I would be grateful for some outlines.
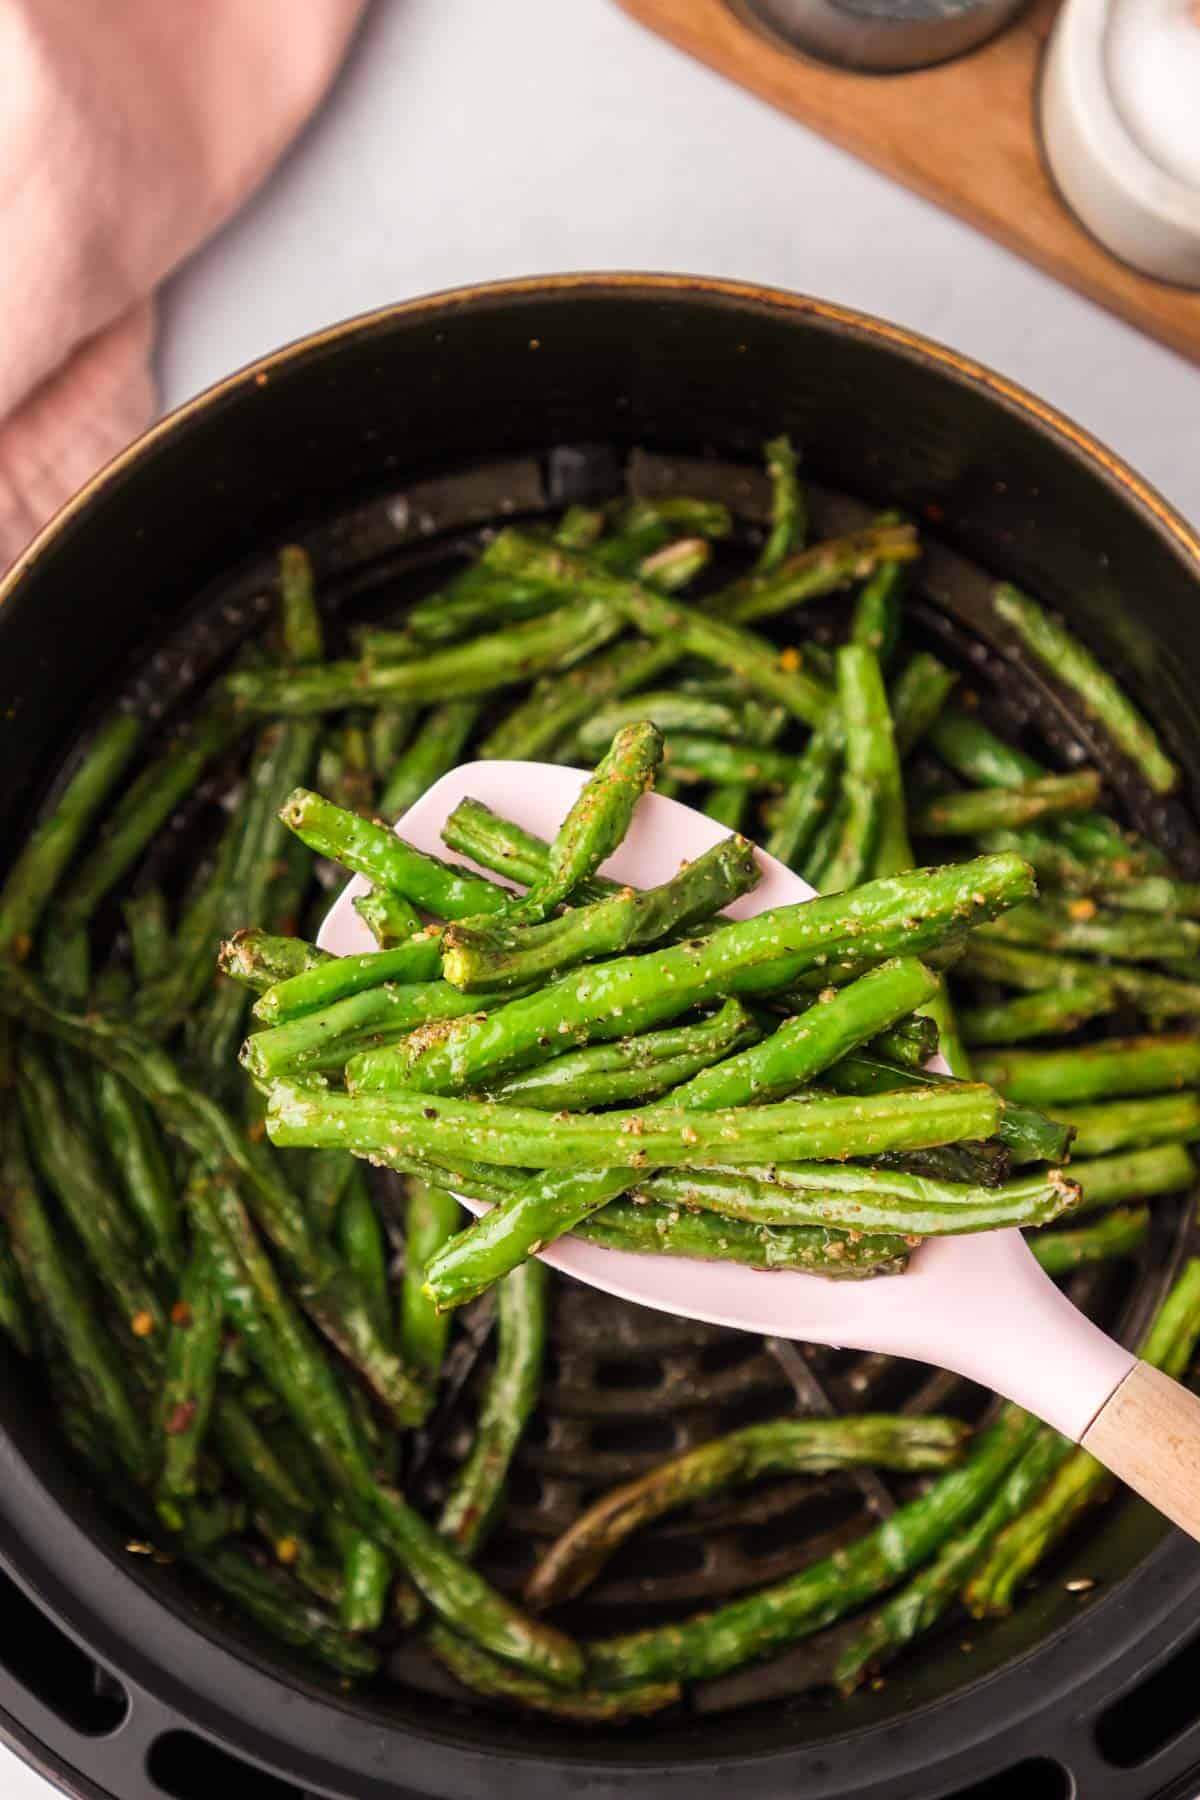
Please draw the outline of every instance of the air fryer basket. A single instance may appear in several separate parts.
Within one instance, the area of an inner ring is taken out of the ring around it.
[[[601,277],[503,285],[399,307],[307,341],[230,380],[154,431],[63,513],[0,594],[0,809],[6,834],[19,834],[82,723],[120,687],[150,712],[170,705],[253,619],[277,542],[298,533],[311,545],[334,613],[386,608],[409,583],[428,580],[449,546],[505,517],[620,491],[706,490],[752,522],[764,505],[758,446],[782,428],[803,445],[821,529],[840,529],[887,503],[918,513],[929,541],[919,614],[1016,726],[1032,719],[1068,761],[1076,744],[1098,759],[1135,820],[1200,875],[1200,842],[1183,807],[1163,808],[1036,674],[1012,660],[986,605],[990,578],[1017,579],[1074,619],[1162,726],[1197,792],[1200,742],[1188,698],[1200,684],[1200,545],[1155,496],[1079,431],[993,376],[891,327],[806,300],[695,280]],[[1057,1800],[1194,1796],[1200,1752],[1199,1552],[1133,1501],[1091,1523],[1010,1622],[943,1631],[845,1706],[820,1694],[832,1635],[696,1691],[689,1711],[616,1732],[581,1732],[479,1707],[416,1651],[404,1651],[372,1693],[348,1694],[183,1591],[174,1568],[132,1552],[60,1453],[41,1398],[7,1362],[0,1453],[0,1558],[11,1579],[0,1643],[0,1733],[78,1793],[186,1800],[259,1769],[254,1794],[383,1796],[707,1795],[735,1783],[744,1794],[873,1800]],[[519,1581],[538,1544],[563,1528],[587,1494],[729,1427],[790,1409],[950,1408],[976,1418],[985,1398],[952,1376],[894,1359],[776,1344],[648,1312],[560,1283],[544,1402],[522,1449],[505,1519],[485,1564],[500,1583]],[[792,1571],[888,1513],[904,1489],[867,1475],[778,1482],[660,1524],[613,1565],[569,1621],[593,1633],[700,1606]],[[1077,1275],[1074,1297],[1114,1329],[1134,1336],[1164,1288],[1191,1223],[1165,1208],[1138,1269]],[[480,1312],[455,1349],[460,1396],[434,1420],[417,1482],[432,1497],[457,1445],[486,1330]]]

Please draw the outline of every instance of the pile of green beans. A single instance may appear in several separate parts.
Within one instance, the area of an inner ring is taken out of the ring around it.
[[[106,1498],[221,1599],[340,1679],[368,1680],[407,1630],[469,1690],[561,1719],[609,1725],[686,1702],[686,1684],[778,1651],[848,1614],[828,1680],[846,1692],[955,1606],[1000,1613],[1110,1483],[1092,1460],[1010,1406],[975,1434],[954,1417],[781,1418],[731,1431],[595,1499],[539,1558],[519,1603],[480,1572],[540,1389],[555,1287],[536,1251],[571,1230],[603,1245],[853,1278],[897,1276],[923,1237],[1019,1225],[1052,1275],[1141,1255],[1152,1213],[1189,1189],[1200,1111],[1200,892],[1111,811],[1099,776],[991,728],[986,703],[912,629],[903,598],[921,542],[903,519],[813,543],[796,453],[783,438],[767,447],[771,518],[752,549],[724,506],[685,495],[574,508],[543,526],[507,526],[436,591],[349,633],[355,655],[331,657],[309,558],[299,545],[281,551],[274,616],[186,716],[151,729],[124,707],[101,725],[55,792],[0,885],[0,1333],[43,1368],[63,1432]],[[541,1614],[572,1600],[654,1519],[753,1481],[860,1467],[924,1473],[926,1486],[884,1526],[786,1581],[671,1625],[582,1645]],[[446,823],[444,860],[416,852],[390,826],[441,774],[480,755],[599,765],[551,842],[467,799]],[[1159,795],[1179,778],[1155,731],[1086,648],[1030,598],[1003,586],[994,593],[997,633],[1051,673]],[[462,1305],[495,1286],[495,1348],[477,1392],[470,1448],[436,1505],[403,1491],[410,1434],[436,1413]],[[731,835],[658,887],[635,892],[603,873],[650,786],[701,804]],[[1200,1334],[1200,1262],[1185,1263],[1140,1352],[1183,1375]],[[378,949],[335,961],[308,941],[328,900],[329,863],[371,883],[357,907]],[[756,841],[804,876],[822,897],[734,924],[721,914],[757,882]],[[203,782],[223,793],[180,879],[165,843]],[[487,1200],[490,1212],[462,1230],[456,1192]],[[924,1070],[940,1047],[951,1075]]]

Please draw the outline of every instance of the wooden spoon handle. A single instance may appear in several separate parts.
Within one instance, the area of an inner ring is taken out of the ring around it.
[[[1194,1538],[1200,1539],[1200,1397],[1145,1362],[1136,1362],[1082,1436],[1081,1445],[1128,1485]]]

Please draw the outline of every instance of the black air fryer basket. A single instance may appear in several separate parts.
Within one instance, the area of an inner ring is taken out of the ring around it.
[[[500,519],[621,492],[708,492],[751,524],[763,511],[760,444],[782,430],[803,446],[819,530],[842,530],[887,505],[918,515],[928,545],[916,613],[1016,727],[1032,721],[1066,759],[1082,745],[1140,825],[1200,876],[1200,840],[1182,803],[1156,803],[1120,758],[1005,642],[987,603],[996,576],[1022,583],[1074,622],[1154,718],[1199,793],[1200,541],[1135,476],[1067,421],[997,377],[899,329],[806,299],[677,277],[571,277],[462,292],[385,311],[305,341],[215,388],[144,438],[63,512],[0,591],[0,816],[11,849],[79,733],[119,689],[150,712],[168,705],[247,629],[285,536],[308,543],[335,618],[434,575],[447,553]],[[726,1800],[1194,1800],[1200,1789],[1200,1550],[1128,1499],[1092,1519],[1010,1620],[983,1628],[954,1621],[847,1704],[828,1698],[829,1635],[769,1663],[699,1687],[686,1709],[617,1731],[571,1729],[478,1705],[416,1651],[403,1651],[372,1689],[347,1692],[220,1612],[167,1561],[133,1548],[61,1451],[44,1397],[4,1350],[0,1432],[0,1735],[68,1792],[124,1800],[208,1800],[215,1790],[277,1799],[404,1800],[408,1797]],[[525,1441],[487,1573],[510,1586],[592,1492],[735,1425],[789,1411],[953,1408],[975,1418],[987,1400],[951,1375],[889,1358],[777,1344],[665,1316],[559,1283],[544,1401]],[[872,1474],[779,1482],[663,1522],[634,1541],[569,1621],[593,1634],[709,1604],[795,1570],[888,1514],[904,1490]],[[1113,1330],[1135,1337],[1169,1281],[1192,1226],[1188,1207],[1164,1210],[1138,1267],[1077,1275],[1074,1297]],[[476,1311],[453,1354],[464,1401],[482,1374],[487,1319]],[[466,1414],[444,1405],[419,1480],[431,1496]]]

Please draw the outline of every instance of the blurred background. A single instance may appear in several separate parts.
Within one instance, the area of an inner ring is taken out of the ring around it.
[[[325,107],[249,207],[182,269],[166,289],[159,357],[163,402],[171,407],[251,357],[347,314],[459,283],[567,269],[646,269],[710,273],[794,288],[892,318],[989,363],[1066,411],[1121,453],[1191,519],[1200,519],[1200,370],[643,29],[609,0],[510,0],[498,7],[467,0],[380,0],[369,11]]]

